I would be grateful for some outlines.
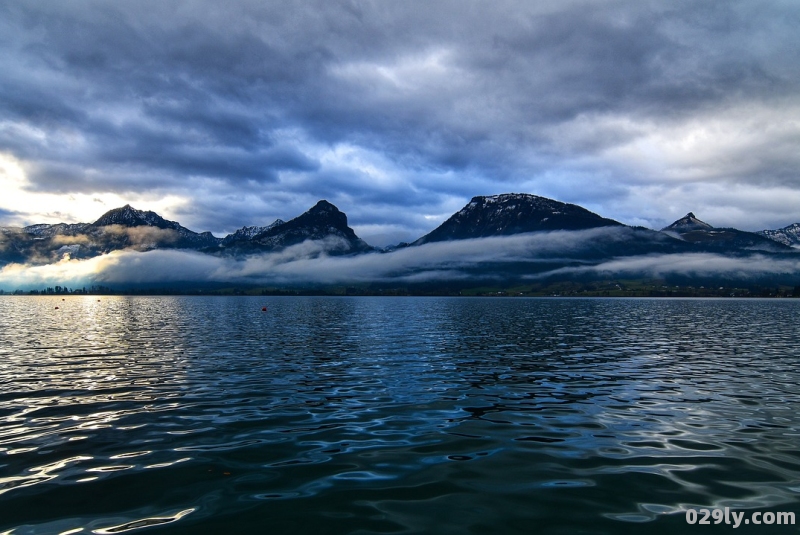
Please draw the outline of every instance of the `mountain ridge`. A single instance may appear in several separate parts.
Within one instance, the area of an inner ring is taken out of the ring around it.
[[[433,242],[506,235],[549,230],[576,230],[606,226],[623,226],[619,222],[602,217],[579,206],[529,194],[509,193],[497,195],[473,197],[468,204],[432,231],[410,244],[412,246]]]
[[[715,227],[697,218],[693,212],[689,212],[686,216],[682,217],[660,231],[708,250],[731,249],[772,252],[781,252],[787,249],[787,245],[770,237],[733,228],[723,228]]]
[[[780,229],[770,230],[763,230],[755,233],[794,248],[800,248],[800,223],[794,223]]]
[[[12,262],[41,264],[55,262],[64,258],[83,259],[122,249],[131,249],[142,252],[158,249],[189,249],[216,255],[249,255],[278,251],[310,240],[316,242],[316,254],[347,255],[380,252],[360,238],[348,224],[347,215],[325,199],[321,200],[305,212],[287,221],[279,219],[266,226],[245,226],[219,239],[208,232],[197,233],[152,211],[137,210],[129,204],[108,211],[92,223],[30,225],[25,227],[0,227],[0,265]],[[579,206],[525,193],[508,193],[488,196],[475,196],[461,209],[433,230],[412,243],[382,249],[387,254],[400,249],[468,239],[511,236],[530,233],[564,232],[607,228],[632,230],[616,234],[603,232],[592,248],[583,252],[585,261],[623,256],[680,252],[710,252],[728,254],[747,254],[753,252],[781,253],[797,251],[791,237],[800,240],[800,224],[796,223],[782,229],[754,233],[713,226],[699,219],[691,212],[660,231],[631,227],[599,215]]]
[[[696,230],[710,230],[714,228],[710,225],[696,218],[693,212],[689,212],[687,215],[677,220],[668,226],[661,229],[663,231],[686,232]]]
[[[346,215],[332,204],[325,200],[320,200],[311,208],[302,214],[286,222],[279,219],[275,223],[250,236],[243,235],[240,239],[227,241],[226,247],[236,252],[271,251],[285,248],[309,240],[316,241],[334,238],[337,242],[326,251],[330,254],[349,254],[375,250],[356,235],[353,229],[349,227]]]
[[[222,245],[227,245],[233,242],[252,239],[253,237],[274,227],[285,223],[286,222],[280,219],[276,219],[274,222],[266,226],[244,226],[229,234],[222,238]]]

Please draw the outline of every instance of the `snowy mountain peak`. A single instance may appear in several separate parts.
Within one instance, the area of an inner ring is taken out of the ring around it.
[[[507,193],[490,196],[474,196],[469,203],[460,212],[468,211],[479,208],[491,207],[497,209],[515,209],[521,206],[526,206],[534,208],[537,210],[557,210],[567,204],[547,198],[530,194]]]
[[[774,230],[763,230],[756,233],[760,235],[782,244],[796,248],[800,248],[800,223],[795,223],[783,228]]]
[[[698,219],[691,211],[685,216],[667,227],[663,228],[662,232],[672,236],[707,249],[718,250],[723,249],[727,250],[742,249],[753,251],[768,251],[777,252],[789,250],[786,245],[763,235],[731,228],[722,228],[714,227]]]
[[[178,228],[178,224],[164,219],[154,212],[150,211],[137,210],[127,203],[125,206],[110,210],[93,223],[94,226],[98,226],[120,225],[128,227],[145,226],[152,226],[162,228]]]
[[[335,206],[327,201],[321,200],[313,207],[299,216],[287,222],[272,227],[265,231],[253,236],[251,242],[266,249],[277,249],[287,247],[308,240],[321,240],[332,238],[339,241],[341,245],[335,253],[339,254],[368,251],[373,249],[356,236],[355,232],[347,225],[347,216]]]
[[[696,230],[712,230],[714,227],[700,220],[691,211],[685,216],[677,220],[670,225],[661,230],[667,231],[686,232]]]
[[[71,224],[61,223],[56,224],[37,224],[25,227],[23,230],[27,233],[39,237],[51,238],[57,235],[76,235],[85,232],[88,225],[84,223]]]
[[[544,200],[551,200],[544,197],[531,194],[511,193],[507,193],[503,194],[499,194],[487,196],[476,196],[472,198],[472,201],[481,201],[490,203],[501,202],[506,202],[512,200],[533,200],[537,199]]]
[[[473,197],[467,205],[430,233],[416,241],[413,245],[419,245],[430,242],[496,236],[539,231],[566,230],[575,230],[606,226],[620,226],[618,222],[604,218],[579,206],[529,194],[508,193],[498,195]]]
[[[260,234],[285,223],[286,222],[280,219],[276,219],[274,222],[266,226],[245,226],[226,236],[222,239],[222,244],[227,246],[228,244],[239,241],[248,241]]]
[[[217,246],[222,240],[207,232],[199,234],[188,229],[173,221],[166,220],[156,213],[151,211],[138,210],[128,204],[122,207],[110,210],[89,226],[101,231],[104,227],[115,225],[128,228],[143,227],[151,227],[172,232],[163,235],[164,243],[157,239],[147,243],[145,248],[153,248],[163,246],[169,246],[179,248],[197,248]]]

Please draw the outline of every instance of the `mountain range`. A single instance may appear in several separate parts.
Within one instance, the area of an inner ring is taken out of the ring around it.
[[[754,251],[758,250],[768,252],[778,252],[784,249],[776,244],[790,248],[793,244],[785,231],[793,226],[775,230],[767,230],[756,233],[743,231],[732,228],[716,228],[696,218],[696,216],[690,211],[687,215],[661,230],[662,231],[690,243],[712,248],[713,249],[742,249]]]
[[[116,251],[143,252],[162,250],[187,250],[220,258],[244,258],[284,251],[306,243],[314,244],[313,256],[350,257],[368,254],[386,256],[395,260],[402,251],[403,266],[414,264],[409,258],[430,256],[432,250],[444,251],[457,245],[492,240],[497,252],[490,254],[476,246],[474,256],[462,252],[442,274],[493,276],[524,277],[546,272],[566,272],[604,264],[616,259],[660,255],[710,254],[733,258],[762,255],[800,259],[800,224],[796,223],[781,229],[748,232],[730,228],[718,228],[702,221],[691,213],[660,230],[632,227],[594,213],[582,207],[534,195],[512,193],[492,196],[478,196],[432,231],[413,242],[381,249],[368,245],[349,227],[346,215],[324,199],[302,214],[288,221],[278,220],[264,226],[245,226],[222,238],[216,237],[209,232],[194,232],[151,211],[137,210],[129,205],[111,210],[92,223],[64,224],[40,224],[23,227],[0,227],[0,266],[16,263],[30,266],[51,264],[69,259],[88,259]]]

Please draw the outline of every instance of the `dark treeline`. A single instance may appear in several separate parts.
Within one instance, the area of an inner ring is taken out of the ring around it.
[[[65,286],[57,285],[53,287],[47,287],[40,290],[22,290],[18,289],[12,292],[6,292],[0,289],[0,295],[112,295],[120,293],[106,286],[92,286],[88,288],[84,287],[71,289]]]
[[[478,286],[463,285],[421,284],[397,287],[374,285],[350,286],[274,287],[250,286],[231,286],[227,285],[209,286],[186,285],[181,286],[139,287],[110,288],[106,286],[97,286],[74,288],[58,285],[37,290],[17,290],[10,292],[0,290],[1,295],[141,295],[298,296],[481,296],[504,297],[749,297],[800,298],[800,286],[772,285],[719,285],[665,284],[661,281],[623,280],[601,281],[555,281],[534,283],[497,285],[489,284]]]

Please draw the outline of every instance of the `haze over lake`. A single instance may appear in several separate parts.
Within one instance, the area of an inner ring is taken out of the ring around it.
[[[800,511],[800,348],[800,300],[538,299],[313,297],[0,297],[0,533],[43,533],[318,533],[675,533],[686,529],[686,508],[727,507],[737,511]]]

